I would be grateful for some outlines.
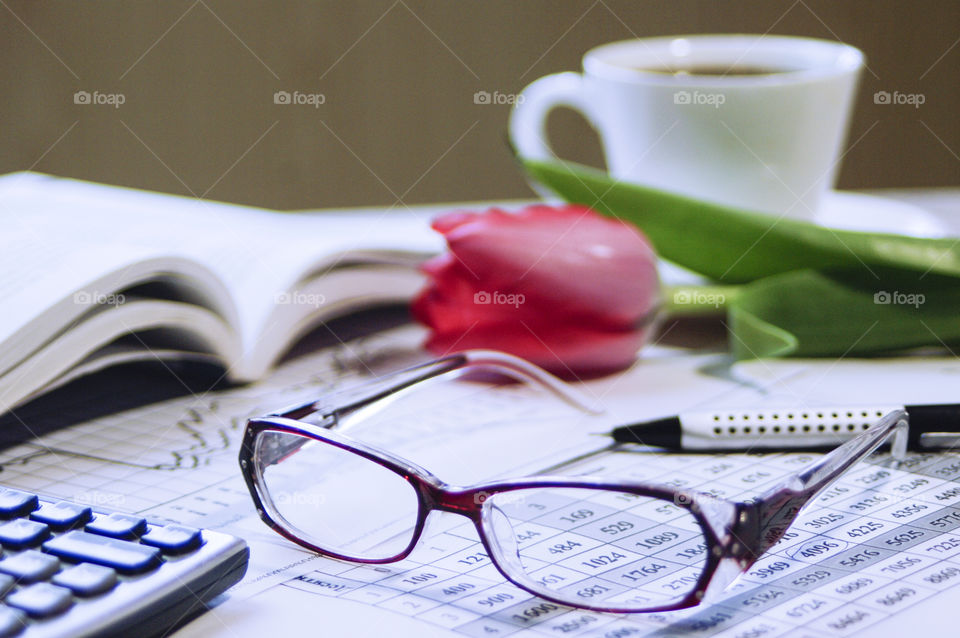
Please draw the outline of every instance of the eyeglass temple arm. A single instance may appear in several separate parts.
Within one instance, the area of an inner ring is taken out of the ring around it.
[[[802,471],[781,483],[741,509],[738,530],[734,532],[743,546],[748,547],[751,562],[760,556],[779,540],[803,507],[854,465],[869,455],[894,435],[891,453],[897,461],[905,459],[908,439],[908,416],[905,410],[892,411],[858,436],[848,441]]]
[[[803,485],[803,489],[811,492],[811,498],[828,486],[851,467],[872,453],[892,436],[894,437],[891,452],[894,460],[901,461],[906,457],[908,428],[908,414],[902,409],[891,412],[861,434],[840,446],[797,475]]]
[[[318,412],[327,417],[333,417],[333,423],[329,423],[328,427],[333,427],[338,419],[373,403],[401,392],[415,385],[451,372],[476,370],[486,370],[502,374],[515,380],[527,382],[542,387],[572,406],[585,412],[596,414],[604,411],[572,387],[544,370],[518,357],[501,352],[486,350],[470,350],[450,355],[391,374],[361,386],[333,394],[320,400],[290,407],[273,414],[287,418],[301,419]]]
[[[367,405],[413,385],[457,369],[463,366],[464,358],[462,354],[448,356],[409,368],[363,384],[359,387],[337,392],[321,399],[286,407],[269,415],[293,419],[302,419],[314,413],[321,412],[326,415],[338,410],[351,410]]]
[[[355,388],[333,394],[320,400],[291,406],[266,416],[297,420],[302,420],[313,415],[319,415],[318,425],[328,428],[336,427],[342,417],[381,400],[392,397],[413,386],[441,376],[445,374],[475,369],[497,372],[513,379],[532,383],[548,390],[572,406],[589,413],[599,413],[603,411],[569,385],[538,367],[518,357],[495,351],[471,350],[447,356],[397,372]],[[296,437],[285,441],[270,440],[271,449],[261,451],[261,462],[270,465],[290,455],[300,448],[308,439]]]
[[[341,412],[357,409],[418,383],[462,367],[465,360],[464,355],[458,354],[445,357],[398,372],[353,389],[331,395],[323,399],[289,406],[267,415],[267,418],[274,417],[296,420],[301,420],[316,414],[320,417],[320,425],[329,428],[334,427]],[[292,437],[287,439],[267,439],[266,447],[260,451],[261,464],[271,465],[298,451],[309,439],[298,437]],[[331,404],[342,406],[330,408]]]

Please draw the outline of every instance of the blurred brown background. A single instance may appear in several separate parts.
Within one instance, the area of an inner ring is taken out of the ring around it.
[[[0,8],[2,70],[0,172],[28,169],[138,187],[278,208],[305,208],[526,197],[531,195],[504,142],[509,105],[475,104],[475,91],[515,93],[541,75],[578,68],[582,52],[600,43],[630,37],[706,32],[767,32],[844,40],[866,51],[869,67],[863,75],[840,184],[842,189],[960,184],[960,10],[956,2],[883,0],[633,1],[558,2],[554,0],[478,2],[391,0],[371,2],[270,2],[195,0],[167,2],[42,3],[5,0]],[[581,118],[561,110],[550,121],[559,154],[599,165],[599,142]],[[923,106],[874,104],[875,91],[924,94]],[[274,104],[276,91],[323,94],[324,104]],[[122,94],[123,105],[74,103],[77,90],[108,100]]]

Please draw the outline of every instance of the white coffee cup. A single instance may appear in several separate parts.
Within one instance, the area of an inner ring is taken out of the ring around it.
[[[863,56],[859,50],[843,43],[797,37],[745,35],[693,35],[642,39],[610,43],[590,50],[583,58],[583,73],[565,72],[540,78],[524,89],[511,114],[510,136],[521,157],[546,160],[554,156],[546,137],[546,118],[551,109],[562,105],[578,110],[599,133],[612,177],[741,208],[813,220],[822,195],[834,185]],[[690,69],[687,74],[671,72],[677,69]],[[728,74],[707,74],[712,69]]]

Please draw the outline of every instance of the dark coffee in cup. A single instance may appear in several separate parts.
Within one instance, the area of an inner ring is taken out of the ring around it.
[[[654,73],[681,76],[748,76],[765,75],[789,72],[791,69],[758,66],[736,65],[731,66],[721,65],[699,65],[686,67],[673,67],[663,66],[657,67],[637,66],[631,68],[646,73]]]

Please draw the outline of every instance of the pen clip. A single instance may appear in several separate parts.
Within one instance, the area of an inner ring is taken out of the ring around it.
[[[920,449],[937,449],[941,450],[945,449],[960,448],[960,433],[954,432],[924,432],[919,434],[918,441],[918,445]]]

